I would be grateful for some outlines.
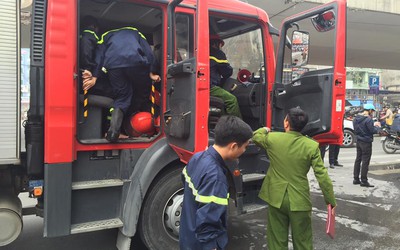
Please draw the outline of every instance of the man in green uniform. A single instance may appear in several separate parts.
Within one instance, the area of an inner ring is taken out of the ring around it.
[[[256,130],[253,134],[252,140],[259,146],[266,150],[270,159],[270,166],[260,192],[259,197],[269,204],[268,213],[267,238],[269,249],[277,250],[282,249],[288,249],[288,241],[289,225],[291,225],[292,236],[294,249],[313,249],[311,214],[312,206],[310,196],[309,185],[307,174],[311,166],[318,181],[324,196],[326,204],[331,204],[334,208],[336,205],[332,183],[328,175],[320,154],[319,146],[317,142],[301,134],[300,131],[304,128],[308,121],[308,116],[304,111],[298,108],[291,108],[284,120],[285,133],[281,132],[270,132],[270,129],[266,127]]]

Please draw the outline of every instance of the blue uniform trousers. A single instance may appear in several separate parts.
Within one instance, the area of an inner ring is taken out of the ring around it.
[[[109,69],[108,72],[110,83],[115,97],[114,102],[114,108],[119,108],[123,111],[125,115],[129,114],[135,111],[148,111],[146,110],[141,110],[148,106],[149,101],[149,97],[151,89],[151,80],[149,76],[149,71],[148,67],[126,67],[124,68]]]

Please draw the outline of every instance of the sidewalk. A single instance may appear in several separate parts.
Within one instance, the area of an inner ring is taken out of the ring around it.
[[[387,181],[380,176],[384,175],[388,175],[400,173],[400,151],[393,154],[386,154],[383,150],[380,142],[380,138],[376,137],[373,143],[373,150],[369,168],[368,179],[371,184],[376,186],[372,188],[362,187],[353,184],[353,173],[354,163],[356,156],[356,147],[350,148],[341,148],[339,153],[338,162],[344,166],[342,167],[336,167],[333,169],[329,168],[329,152],[326,152],[324,162],[333,183],[335,195],[341,199],[348,197],[357,198],[357,199],[361,198],[372,197],[384,199],[387,195],[394,196],[395,188],[393,183]],[[313,171],[310,171],[308,175],[310,182],[311,193],[320,193],[320,188],[315,178]]]
[[[400,151],[397,151],[393,154],[388,154],[383,151],[381,142],[380,141],[381,137],[375,137],[373,144],[373,150],[369,168],[370,170],[387,169],[396,169],[400,168]],[[348,148],[343,148],[343,146],[340,150],[338,159],[339,163],[344,165],[344,167],[349,168],[353,168],[356,155],[356,147]],[[329,166],[329,152],[326,152],[324,162],[325,162],[325,166]]]

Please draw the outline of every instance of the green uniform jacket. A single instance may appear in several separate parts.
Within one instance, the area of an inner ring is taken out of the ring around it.
[[[286,190],[287,190],[289,198],[291,211],[310,211],[312,207],[310,196],[309,184],[307,176],[310,166],[313,168],[315,176],[323,193],[326,204],[332,204],[332,206],[336,206],[332,183],[329,177],[320,154],[318,142],[304,136],[300,132],[290,131],[285,133],[281,132],[272,132],[268,133],[263,127],[253,133],[252,141],[267,151],[270,161],[270,166],[260,192],[258,196],[272,206],[280,209]]]

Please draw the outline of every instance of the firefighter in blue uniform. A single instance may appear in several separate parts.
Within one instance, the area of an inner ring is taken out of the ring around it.
[[[80,67],[85,70],[92,72],[96,67],[96,63],[95,52],[97,45],[99,39],[98,38],[97,34],[99,30],[99,27],[97,19],[91,16],[85,16],[82,21],[82,30],[80,38]]]
[[[98,51],[96,55],[97,67],[92,73],[92,77],[84,81],[84,89],[92,87],[96,82],[97,77],[103,72],[107,74],[115,96],[110,125],[106,138],[109,142],[114,142],[118,140],[124,115],[128,115],[132,108],[140,110],[144,104],[148,103],[151,89],[151,80],[160,81],[157,64],[152,52],[151,48],[143,34],[133,27],[125,27],[117,29],[111,30],[104,33],[98,43]]]
[[[85,72],[92,72],[97,68],[96,56],[97,44],[99,40],[97,33],[99,32],[99,24],[97,19],[92,16],[86,16],[82,19],[81,26],[81,31],[79,49],[80,49],[79,58],[80,68]],[[101,76],[103,77],[98,78],[94,87],[90,89],[89,93],[92,94],[106,96],[113,98],[112,90],[108,81],[107,77]]]
[[[225,82],[233,73],[233,69],[230,65],[225,54],[221,49],[224,45],[224,41],[217,35],[210,35],[210,95],[212,96],[221,98],[224,102],[226,109],[227,114],[236,116],[241,118],[241,114],[237,99],[234,95],[222,88],[222,87]]]
[[[179,238],[181,250],[224,249],[228,243],[227,228],[227,207],[229,198],[227,177],[229,170],[226,166],[224,161],[229,160],[236,160],[244,153],[252,135],[252,131],[249,125],[236,116],[222,116],[215,127],[215,144],[211,146],[205,151],[195,154],[191,159],[183,171],[184,185],[184,194],[182,212],[181,217]]]

